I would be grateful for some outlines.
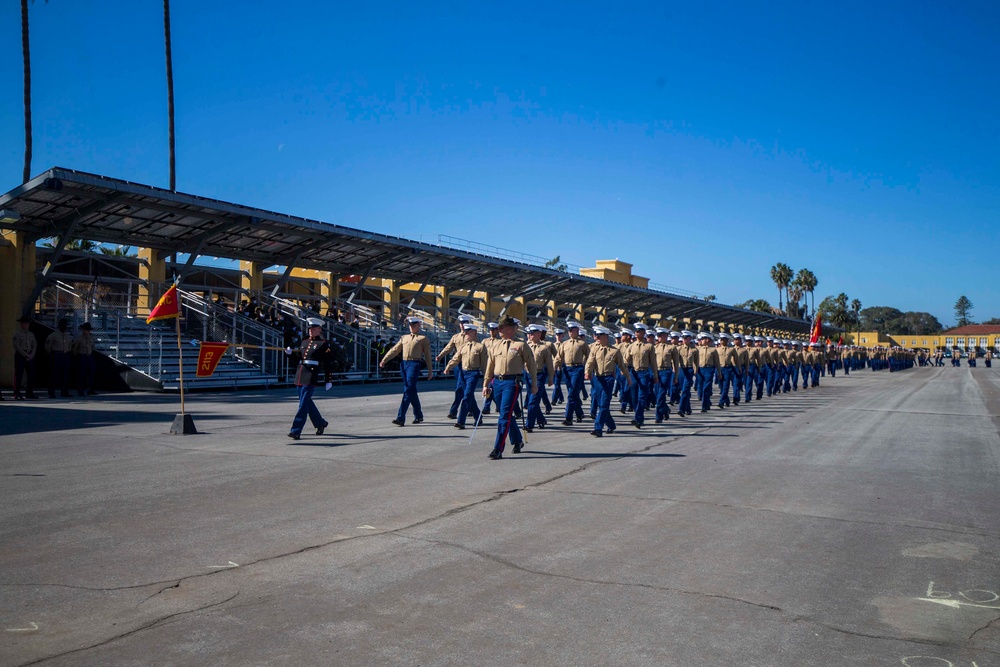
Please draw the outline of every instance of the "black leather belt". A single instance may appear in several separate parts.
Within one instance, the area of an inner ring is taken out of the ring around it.
[[[509,374],[505,375],[501,375],[495,376],[495,379],[506,380],[516,380],[521,378],[521,374]]]
[[[584,367],[584,364],[565,364],[565,367],[570,368],[580,368]]]

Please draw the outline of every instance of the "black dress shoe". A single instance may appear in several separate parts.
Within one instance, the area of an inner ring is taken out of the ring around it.
[[[393,419],[391,423],[392,423],[400,427],[405,426],[405,422],[403,420],[397,419]]]
[[[600,430],[593,430],[589,432],[591,436],[598,437],[602,437],[604,433]]]
[[[316,435],[323,435],[326,427],[329,426],[329,422],[325,422],[324,424],[316,429]]]
[[[534,429],[534,427],[524,427],[524,431],[529,432],[527,433],[532,433]],[[517,447],[515,445],[515,449],[514,452],[517,453],[518,451]]]
[[[581,423],[582,421],[582,417],[577,416],[575,419],[576,424],[577,423]]]
[[[548,423],[541,423],[537,425],[538,430],[539,429],[543,429],[546,428],[547,424]]]
[[[545,413],[546,415],[551,414],[551,408],[547,409],[546,408]]]
[[[571,426],[573,425],[573,421],[570,419],[566,419],[568,420],[565,420],[561,423],[565,426]]]
[[[414,418],[412,422],[414,424],[419,424],[423,422],[424,420],[421,418]]]
[[[447,416],[447,419],[455,419],[457,418],[457,414],[455,413],[449,412]]]
[[[616,427],[609,427],[607,432],[610,434],[614,433],[616,431]]]
[[[491,410],[489,408],[485,408],[482,410],[482,414],[486,415],[491,414]]]
[[[661,424],[663,421],[664,420],[660,418],[656,418],[658,419],[655,419],[655,424]]]
[[[513,450],[513,454],[517,454],[521,453],[523,447],[523,443],[519,443],[514,445]]]
[[[287,436],[288,437],[294,440],[300,440],[301,438],[300,434],[288,433]]]
[[[499,450],[495,449],[493,450],[492,450],[488,456],[490,459],[497,460],[502,459],[502,454]]]
[[[466,428],[465,425],[465,424],[460,423],[456,423],[455,422],[454,427],[460,430],[464,430]]]

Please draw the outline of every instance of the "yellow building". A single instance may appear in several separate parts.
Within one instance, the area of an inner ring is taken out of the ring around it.
[[[968,325],[936,334],[915,335],[907,334],[886,334],[876,331],[862,332],[851,334],[857,345],[870,348],[879,346],[884,347],[898,346],[906,348],[937,349],[942,348],[950,350],[957,346],[964,350],[979,348],[997,350],[1000,346],[1000,325]]]

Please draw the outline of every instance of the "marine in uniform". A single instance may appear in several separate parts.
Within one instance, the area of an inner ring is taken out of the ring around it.
[[[555,371],[553,379],[553,388],[551,398],[551,404],[556,405],[561,404],[565,401],[562,386],[564,380],[562,368],[558,350],[565,338],[565,330],[560,328],[554,329],[555,340],[553,344],[553,358],[555,362]]]
[[[812,344],[814,356],[811,372],[811,381],[810,386],[813,388],[818,387],[820,383],[820,379],[825,358],[825,354],[821,343],[817,342]]]
[[[88,322],[84,322],[79,325],[80,334],[72,341],[71,351],[75,359],[78,372],[77,378],[78,382],[78,393],[81,397],[95,394],[93,387],[96,369],[96,362],[94,355],[96,341],[91,333],[92,325]]]
[[[481,413],[476,400],[476,392],[479,381],[484,377],[489,356],[488,348],[482,343],[478,341],[478,330],[474,323],[470,321],[463,324],[464,339],[455,354],[444,369],[444,373],[448,373],[453,369],[461,369],[463,381],[463,397],[457,413],[455,427],[461,429],[465,428],[467,418],[470,414],[478,425]]]
[[[581,398],[584,380],[584,367],[590,351],[590,347],[580,336],[580,324],[572,321],[567,323],[569,338],[559,346],[558,358],[568,385],[568,394],[563,425],[571,426],[575,415],[577,422],[582,421],[583,413]]]
[[[432,359],[429,339],[420,333],[421,327],[421,318],[414,316],[406,318],[411,334],[404,335],[385,355],[379,365],[384,368],[386,362],[402,353],[401,374],[404,386],[402,400],[396,417],[391,423],[404,427],[407,411],[412,404],[414,415],[413,424],[422,423],[424,418],[417,390],[417,383],[422,369],[426,366],[429,380],[433,378]]]
[[[526,432],[531,433],[535,427],[544,428],[547,422],[542,412],[542,399],[547,396],[546,385],[552,386],[554,373],[554,361],[550,347],[543,339],[545,328],[537,323],[526,326],[525,330],[529,337],[527,344],[534,357],[536,371],[535,382],[531,383],[531,378],[526,376],[527,383],[536,385],[538,390],[528,395],[526,407],[527,415]]]
[[[492,382],[492,392],[497,398],[499,405],[497,432],[493,449],[489,455],[489,459],[501,459],[505,448],[506,441],[509,436],[515,454],[521,451],[523,444],[523,437],[513,416],[515,404],[520,393],[520,381],[526,369],[531,379],[530,393],[534,394],[538,389],[534,356],[526,343],[513,340],[518,326],[513,318],[508,317],[499,323],[500,340],[491,349],[484,382],[488,385]],[[483,392],[485,396],[489,394],[489,386],[484,386]]]
[[[466,315],[460,315],[457,319],[458,332],[452,336],[448,343],[439,353],[436,358],[438,362],[442,361],[448,354],[454,354],[465,341],[464,327],[466,323],[470,323],[473,321],[471,317]],[[451,419],[455,419],[464,395],[464,384],[461,366],[457,366],[455,372],[456,383],[454,400],[449,409],[447,418]]]
[[[657,376],[655,412],[655,423],[659,424],[670,418],[669,398],[678,372],[679,358],[677,347],[670,342],[670,330],[658,326],[655,330],[657,341],[654,348],[656,363],[655,367]]]
[[[698,382],[697,389],[701,404],[701,412],[708,412],[711,407],[712,388],[715,378],[721,367],[718,350],[712,345],[714,341],[712,335],[706,332],[699,332],[698,337],[698,346],[696,350],[698,355]]]
[[[629,363],[631,356],[631,350],[634,340],[634,331],[624,328],[618,332],[621,340],[615,345],[621,353],[627,370],[617,377],[620,404],[619,411],[621,414],[625,414],[629,411],[634,409],[634,398],[633,393],[637,388],[633,382],[626,382],[626,375],[631,378]]]
[[[319,318],[307,318],[308,335],[297,352],[288,347],[285,352],[298,359],[298,364],[295,381],[298,390],[299,402],[288,437],[299,441],[307,416],[315,428],[317,435],[322,435],[328,423],[321,415],[313,400],[313,394],[316,386],[323,383],[327,391],[332,387],[331,378],[334,366],[335,355],[330,345],[323,337],[323,320]]]
[[[678,349],[680,381],[679,408],[678,412],[679,416],[692,415],[691,393],[696,384],[699,367],[699,353],[692,343],[694,333],[685,329],[681,333],[681,344]]]
[[[730,346],[730,334],[722,332],[718,335],[719,343],[716,351],[720,362],[719,373],[720,397],[718,405],[721,409],[728,407],[733,403],[730,395],[731,390],[736,392],[736,401],[738,405],[738,389],[736,385],[739,368],[739,351],[734,347]]]
[[[44,346],[46,352],[50,358],[50,374],[48,391],[50,398],[55,398],[57,386],[59,388],[61,397],[70,397],[69,388],[70,384],[72,337],[67,330],[69,321],[62,317],[57,324],[57,330],[51,333],[46,339]]]
[[[733,337],[737,358],[736,369],[734,379],[733,404],[738,406],[745,389],[745,384],[748,373],[749,357],[748,349],[744,345],[744,336],[740,333],[734,333]]]
[[[30,319],[27,315],[23,315],[17,320],[19,327],[15,332],[13,338],[15,376],[14,381],[14,400],[33,399],[40,398],[34,393],[35,371],[35,358],[38,350],[37,339],[30,330]],[[22,395],[22,378],[24,378],[23,385],[24,391]]]
[[[596,342],[590,350],[585,367],[585,378],[592,381],[592,394],[596,409],[594,428],[589,432],[596,437],[602,437],[605,426],[610,434],[616,429],[610,408],[616,370],[623,373],[630,385],[632,381],[620,351],[609,343],[610,330],[602,326],[594,326]]]
[[[631,384],[634,416],[630,423],[637,428],[641,428],[644,422],[644,416],[658,379],[654,372],[657,366],[654,346],[646,340],[646,326],[640,323],[636,323],[635,340],[629,349],[627,360],[632,380]]]
[[[488,352],[492,349],[492,346],[500,339],[498,322],[487,322],[487,328],[488,336],[482,341]],[[485,399],[482,414],[486,415],[491,414],[491,404],[495,403],[495,398],[491,392],[490,396]]]
[[[540,342],[548,348],[553,362],[553,369],[548,375],[547,380],[549,388],[558,382],[556,378],[556,372],[554,368],[554,364],[557,354],[557,349],[553,342],[546,340],[547,330],[543,324],[535,324],[541,331],[541,338]],[[544,406],[544,414],[549,415],[552,409],[552,404],[549,398],[549,394],[547,389],[543,389],[540,396],[542,405]],[[543,386],[541,380],[539,386]]]

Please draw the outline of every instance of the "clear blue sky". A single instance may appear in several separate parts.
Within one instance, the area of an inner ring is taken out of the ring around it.
[[[768,271],[776,261],[811,269],[819,279],[816,300],[842,291],[868,305],[928,311],[949,325],[957,296],[968,295],[977,320],[1000,316],[996,258],[1000,245],[1000,73],[1000,5],[994,2],[686,3],[474,3],[203,2],[172,0],[179,190],[404,237],[446,234],[581,264],[618,256],[654,281],[716,296],[724,304],[777,296]],[[31,5],[35,174],[57,165],[164,187],[168,184],[165,76],[161,3],[105,0],[37,0]],[[13,0],[0,8],[6,47],[0,54],[5,91],[0,110],[0,192],[20,182],[23,154],[19,12]]]

